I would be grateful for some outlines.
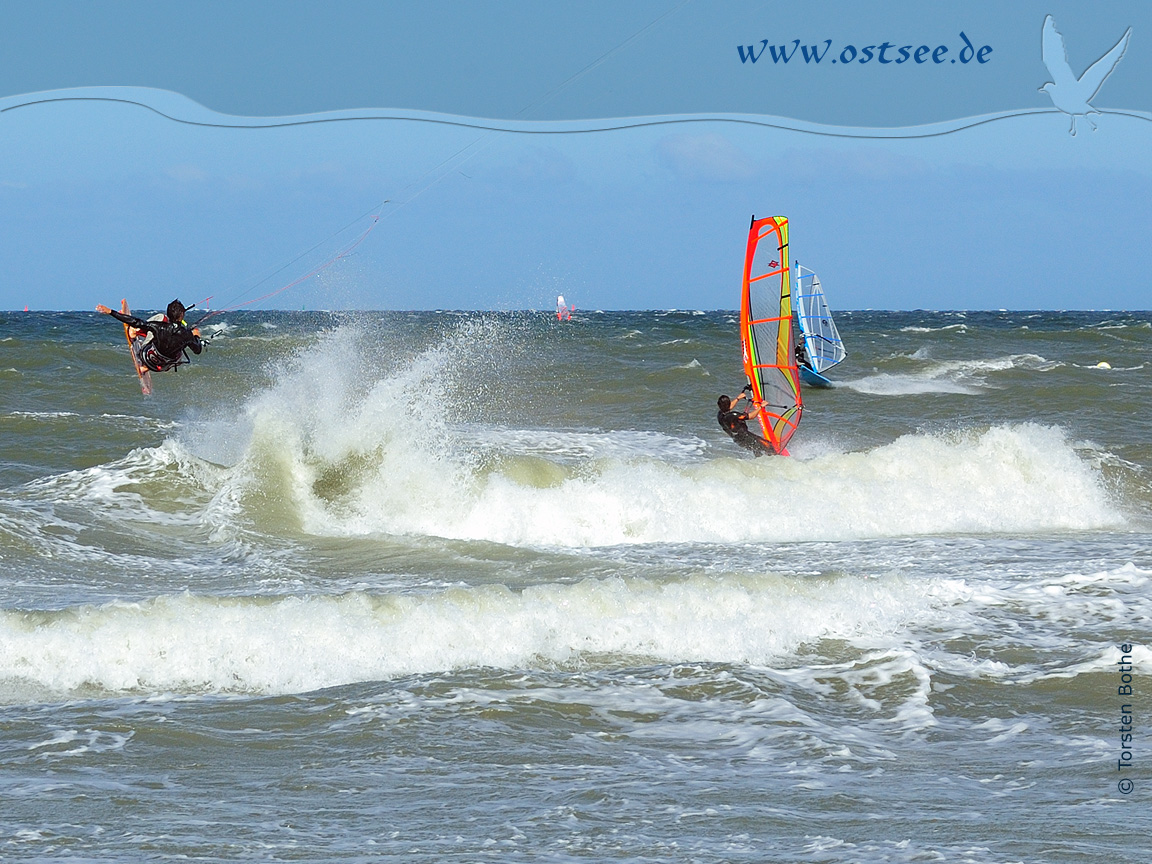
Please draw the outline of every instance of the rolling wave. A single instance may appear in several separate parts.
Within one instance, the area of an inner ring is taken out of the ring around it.
[[[0,612],[0,693],[39,688],[62,694],[94,689],[100,692],[222,692],[289,693],[413,674],[476,667],[518,668],[662,661],[768,663],[820,639],[849,639],[871,633],[870,641],[890,642],[886,635],[963,591],[963,585],[935,581],[918,584],[896,577],[881,579],[802,579],[750,574],[739,576],[701,576],[667,584],[638,578],[589,580],[573,585],[539,585],[516,592],[500,585],[458,588],[427,595],[370,595],[223,598],[180,594],[134,603],[119,602],[47,612]]]
[[[118,462],[38,480],[25,490],[30,509],[49,520],[60,503],[87,504],[101,524],[150,525],[209,533],[217,541],[234,540],[253,531],[272,537],[303,534],[321,537],[425,536],[529,547],[589,547],[658,543],[835,540],[956,533],[1060,532],[1123,527],[1127,520],[1097,467],[1081,459],[1062,429],[1026,423],[940,434],[910,434],[864,452],[821,452],[807,459],[745,459],[712,452],[701,439],[652,432],[536,430],[453,422],[452,405],[470,400],[477,382],[474,368],[462,368],[455,342],[488,336],[471,323],[374,381],[365,379],[354,329],[305,349],[274,385],[217,420],[185,425],[160,448],[141,448]]]
[[[926,574],[869,576],[756,573],[699,574],[674,580],[619,576],[514,589],[497,583],[409,593],[222,597],[186,593],[45,611],[0,611],[0,703],[72,695],[183,693],[301,693],[334,686],[469,669],[593,670],[657,664],[734,664],[766,667],[773,676],[813,692],[826,692],[832,680],[858,698],[903,675],[917,682],[899,710],[918,729],[934,722],[927,704],[933,678],[1019,685],[1116,672],[1118,646],[1073,632],[1050,633],[1052,621],[1122,623],[1126,615],[1150,612],[1144,590],[1152,574],[1130,564],[1112,571],[1016,579],[1004,575],[980,582]],[[1152,668],[1152,650],[1135,645],[1128,660],[1144,675]],[[970,649],[973,636],[981,638],[980,657]],[[813,664],[813,649],[826,659]],[[1135,605],[1124,612],[1121,598]]]

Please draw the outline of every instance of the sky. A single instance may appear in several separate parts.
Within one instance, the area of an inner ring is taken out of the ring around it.
[[[364,309],[548,309],[559,293],[582,309],[728,309],[737,306],[749,217],[780,214],[790,217],[793,259],[818,272],[832,306],[841,309],[1147,309],[1152,307],[1144,240],[1152,221],[1152,41],[1152,15],[1140,4],[1113,4],[1092,16],[1069,4],[984,4],[935,12],[921,4],[821,4],[660,2],[565,4],[442,4],[335,3],[327,13],[312,4],[248,4],[48,3],[33,10],[0,0],[0,301],[0,309],[88,309],[127,297],[134,308],[162,308],[171,297],[231,306],[287,286],[370,232],[352,253],[255,308]],[[1039,86],[1051,79],[1040,55],[1041,25],[1050,12],[1064,36],[1076,75],[1134,27],[1127,51],[1094,99],[1096,130],[1059,112]],[[961,30],[974,46],[965,63],[828,66],[870,45],[944,44],[959,57]],[[792,37],[830,48],[823,65],[742,64],[737,46],[790,45]],[[983,67],[973,56],[989,44]]]

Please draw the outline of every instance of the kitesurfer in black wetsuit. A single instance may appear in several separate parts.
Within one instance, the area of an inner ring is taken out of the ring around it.
[[[155,316],[151,319],[146,320],[118,312],[101,305],[96,307],[97,311],[111,316],[137,331],[132,340],[132,348],[140,366],[156,372],[168,371],[190,361],[185,352],[188,348],[199,356],[205,344],[201,337],[198,329],[188,327],[183,318],[187,310],[178,299],[168,304],[166,316]]]
[[[726,395],[722,395],[717,399],[718,409],[717,420],[722,429],[740,446],[751,451],[757,456],[773,453],[762,439],[749,430],[746,421],[760,413],[756,406],[747,412],[741,412],[734,409],[732,405],[746,397],[752,385],[747,385],[734,402]]]

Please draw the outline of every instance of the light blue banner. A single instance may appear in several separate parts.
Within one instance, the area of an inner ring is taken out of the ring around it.
[[[146,87],[173,91],[222,114],[265,117],[360,109],[407,109],[503,120],[576,120],[676,114],[762,114],[836,126],[906,126],[1053,105],[1039,88],[1052,78],[1041,57],[1042,24],[1049,14],[1065,40],[1069,65],[1077,77],[1132,28],[1130,48],[1096,98],[1094,106],[1141,111],[1152,110],[1152,35],[1152,5],[1144,3],[1014,2],[943,4],[916,2],[703,2],[699,0],[639,0],[627,3],[451,2],[223,2],[159,3],[141,0],[0,2],[0,97],[90,86]]]

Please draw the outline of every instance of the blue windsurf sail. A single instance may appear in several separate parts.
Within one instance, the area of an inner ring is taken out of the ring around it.
[[[818,277],[814,271],[802,267],[797,263],[795,267],[795,318],[804,350],[802,369],[805,365],[822,378],[825,372],[845,359],[846,350],[834,321]]]

